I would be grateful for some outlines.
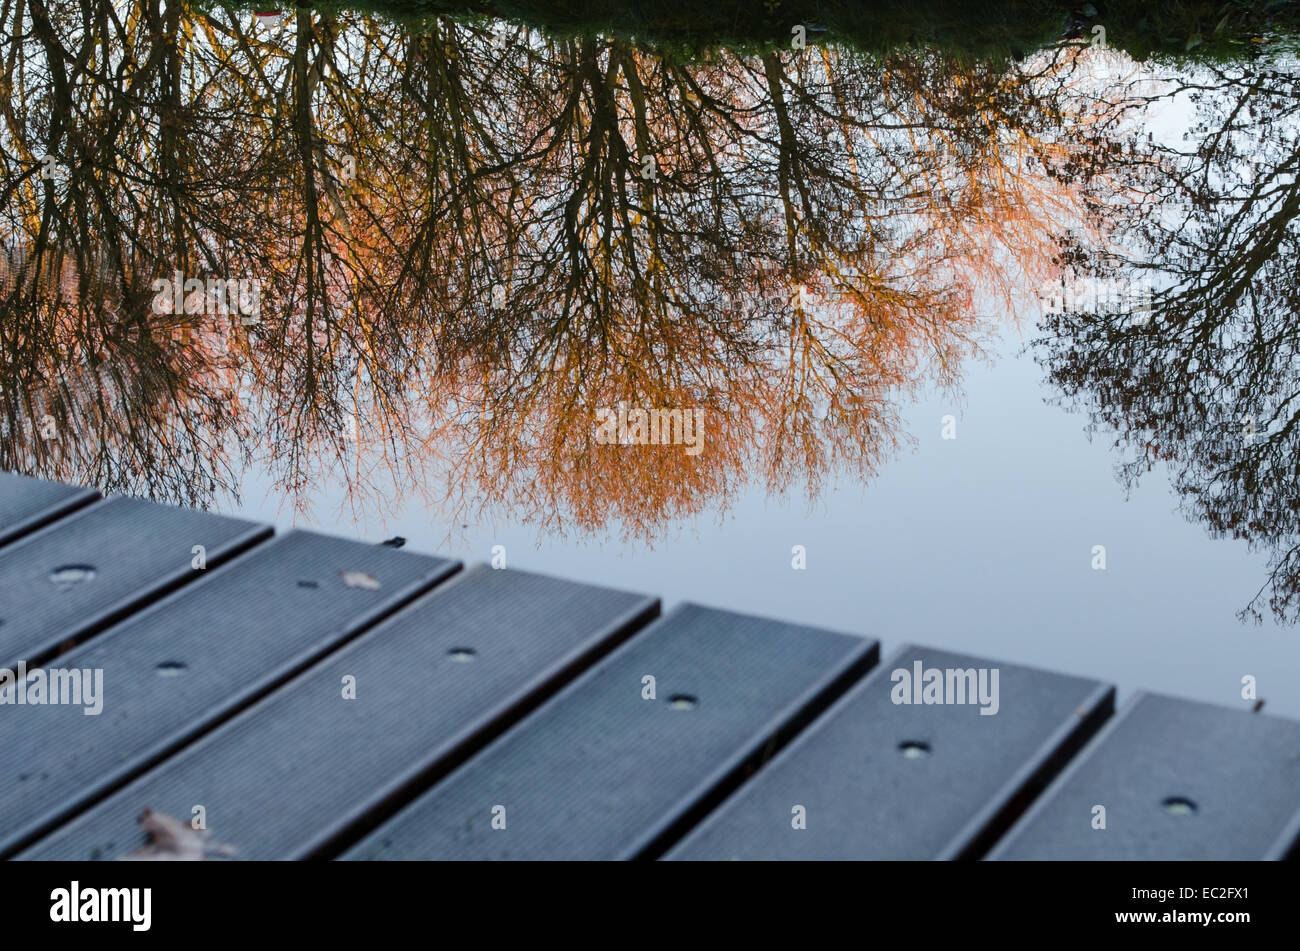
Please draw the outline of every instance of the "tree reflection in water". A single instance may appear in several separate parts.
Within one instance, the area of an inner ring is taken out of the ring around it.
[[[1067,278],[1098,250],[1146,248],[1120,268],[1161,267],[1173,280],[1146,326],[1104,313],[1065,312],[1046,325],[1040,353],[1055,384],[1127,439],[1183,464],[1177,486],[1209,525],[1280,549],[1295,542],[1294,446],[1284,379],[1293,357],[1295,167],[1283,77],[1261,87],[1261,69],[1207,68],[1196,148],[1185,156],[1145,137],[1142,110],[1169,93],[1155,68],[1076,43],[1000,64],[919,48],[874,55],[840,45],[682,55],[619,37],[564,37],[441,16],[413,25],[301,9],[273,30],[227,10],[196,16],[175,4],[37,1],[4,7],[3,319],[0,323],[0,467],[202,506],[233,490],[246,466],[265,466],[294,505],[307,507],[321,483],[342,481],[359,511],[390,503],[393,482],[462,519],[504,510],[546,532],[615,533],[648,541],[695,513],[724,506],[754,478],[776,493],[801,485],[811,496],[838,473],[865,480],[904,442],[899,410],[919,386],[955,388],[993,320],[1029,312],[1039,287]],[[620,406],[702,413],[705,447],[607,445],[597,438],[602,408]],[[155,306],[155,279],[257,280],[256,323],[189,299],[193,315]],[[1287,423],[1241,452],[1203,425],[1246,412]],[[1274,562],[1275,611],[1290,611],[1300,583],[1294,550]],[[1248,158],[1261,169],[1238,193],[1219,184]],[[1192,222],[1169,222],[1164,194],[1188,198]],[[1238,102],[1272,117],[1247,120]]]

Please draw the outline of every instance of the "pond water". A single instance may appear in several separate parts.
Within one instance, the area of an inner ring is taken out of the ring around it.
[[[299,11],[277,20],[219,8],[204,16],[151,10],[106,21],[104,0],[14,10],[0,51],[13,114],[4,129],[0,231],[0,468],[375,541],[400,534],[408,547],[656,594],[876,636],[889,651],[908,641],[1098,677],[1115,683],[1243,707],[1242,678],[1253,676],[1270,712],[1300,716],[1300,388],[1300,150],[1293,26],[1240,13],[1169,39],[1170,25],[1068,10],[1065,39],[1019,35],[960,49],[912,24],[909,41],[832,16],[811,32],[764,20],[726,46],[659,26],[634,37],[611,26],[557,32],[477,18]]]

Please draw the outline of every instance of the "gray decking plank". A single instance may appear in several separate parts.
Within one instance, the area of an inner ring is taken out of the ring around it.
[[[865,672],[879,655],[877,641],[689,605],[667,616],[610,656],[347,853],[350,859],[614,859],[652,854],[743,777],[743,773]],[[655,676],[656,698],[643,698],[643,676]],[[504,805],[505,829],[492,828],[493,808]],[[671,700],[680,694],[696,699],[694,707],[679,710]]]
[[[91,505],[0,550],[0,665],[13,669],[19,661],[36,662],[118,620],[187,581],[196,579],[203,573],[192,567],[193,547],[203,545],[208,569],[270,535],[271,527],[207,513],[119,497]],[[92,566],[95,576],[79,583],[59,583],[51,578],[55,570],[70,566]]]
[[[101,670],[105,694],[101,714],[86,717],[81,706],[19,706],[0,716],[0,774],[17,780],[0,785],[0,857],[11,852],[83,805],[152,763],[455,571],[458,562],[303,532],[295,532],[257,548],[59,658],[53,667]],[[346,584],[341,572],[363,572],[379,586]]]
[[[54,520],[98,498],[98,490],[44,481],[14,474],[0,472],[0,546],[5,544]]]
[[[670,859],[943,859],[977,855],[1025,802],[1093,732],[1113,707],[1113,689],[1099,682],[924,648],[905,647],[829,710],[664,857]],[[995,668],[999,670],[997,714],[981,715],[979,704],[902,704],[893,701],[895,669],[913,671],[916,660],[926,668]],[[902,744],[925,744],[929,755],[905,756]],[[795,807],[802,806],[805,828],[794,828]]]
[[[455,766],[596,657],[626,638],[658,611],[657,599],[522,572],[477,568],[452,579],[40,841],[18,858],[114,858],[144,841],[136,820],[144,807],[186,819],[195,805],[204,805],[212,838],[235,847],[240,858],[301,858],[327,851],[377,822],[438,775]],[[343,700],[343,677],[356,677],[356,700]],[[474,650],[471,661],[459,661],[461,647]]]
[[[988,855],[990,859],[1149,860],[1251,860],[1284,858],[1300,837],[1300,722],[1147,693],[1138,693]],[[1166,806],[1167,799],[1189,801],[1195,811],[1178,815]],[[1098,805],[1105,807],[1106,828],[1093,828],[1093,809]]]

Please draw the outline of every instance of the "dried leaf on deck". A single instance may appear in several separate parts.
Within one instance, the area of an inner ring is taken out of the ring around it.
[[[146,808],[137,820],[149,837],[147,844],[127,855],[120,857],[124,860],[201,861],[212,857],[233,855],[236,851],[232,846],[211,842],[208,830],[196,830],[190,824],[165,814]]]

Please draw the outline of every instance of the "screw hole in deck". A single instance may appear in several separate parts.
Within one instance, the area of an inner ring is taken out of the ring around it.
[[[1194,814],[1197,810],[1196,804],[1192,801],[1184,797],[1176,796],[1164,799],[1163,804],[1165,811],[1172,815],[1177,815],[1181,816]]]
[[[91,580],[95,574],[95,570],[93,566],[77,564],[61,566],[52,571],[49,577],[52,582],[57,584],[68,585],[80,583]]]
[[[683,694],[675,694],[669,698],[669,704],[672,709],[679,710],[688,710],[694,708],[698,702],[697,698],[691,695]]]
[[[928,757],[931,753],[931,749],[928,743],[920,741],[904,741],[899,744],[898,748],[905,759],[916,759]]]
[[[468,662],[473,660],[476,655],[475,649],[466,647],[457,647],[449,650],[448,655],[453,661],[460,662]]]
[[[159,676],[176,676],[186,669],[187,665],[179,661],[164,661],[156,665],[156,671]]]

